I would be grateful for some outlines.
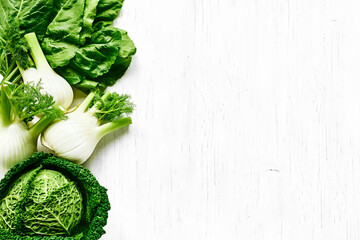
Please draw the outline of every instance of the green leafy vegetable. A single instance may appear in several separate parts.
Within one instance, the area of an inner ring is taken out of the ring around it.
[[[131,61],[132,61],[132,57],[136,52],[136,48],[133,42],[129,37],[126,31],[120,29],[121,37],[122,35],[121,40],[119,52],[115,61],[108,72],[97,79],[92,81],[95,81],[99,82],[101,87],[112,86],[119,78],[123,76],[130,65]]]
[[[81,41],[80,37],[80,33],[82,29],[84,9],[85,0],[68,0],[62,7],[53,20],[48,26],[44,40],[42,46],[44,52],[51,66],[54,68],[61,66],[67,65],[71,59],[75,56],[75,52],[78,48]]]
[[[116,49],[117,55],[115,60],[112,64],[114,54],[111,54],[111,57],[98,66],[91,67],[90,65],[83,69],[80,65],[87,65],[85,61],[93,61],[91,58],[87,58],[85,54],[79,54],[77,60],[77,65],[71,64],[74,65],[56,69],[58,73],[68,80],[69,83],[86,92],[95,89],[103,89],[114,84],[118,79],[124,75],[132,60],[132,56],[136,53],[136,48],[126,31],[112,27],[99,24],[98,27],[105,28],[105,30],[99,32],[106,32],[106,30],[119,38],[119,33],[121,34],[120,41],[115,40],[110,36],[106,36],[106,34],[100,35],[104,39],[108,39],[112,42],[110,46],[104,48],[111,49]],[[104,75],[94,78],[88,76],[98,73],[102,71],[101,67],[108,69]],[[90,55],[94,52],[88,51],[87,54]],[[102,45],[98,43],[97,47],[101,47]],[[89,71],[87,74],[82,71]],[[97,53],[102,57],[101,56],[100,52]],[[110,66],[110,69],[107,68]]]
[[[24,34],[32,32],[36,33],[39,39],[42,39],[48,27],[48,23],[49,23],[52,12],[53,0],[37,0],[27,1],[21,0],[23,1],[12,1],[16,10],[16,17],[19,19],[15,19],[19,22],[20,31]]]
[[[10,170],[0,182],[0,217],[0,239],[15,240],[53,239],[60,240],[98,239],[106,232],[102,229],[106,224],[110,206],[106,192],[106,189],[102,187],[91,173],[85,168],[62,159],[43,153],[37,153],[18,164]],[[43,236],[54,236],[48,238]],[[13,207],[9,207],[10,202]]]
[[[64,21],[64,30],[60,35],[55,27],[53,32],[48,30],[47,34],[42,44],[45,54],[51,66],[71,84],[86,92],[94,90],[103,90],[108,86],[113,85],[119,78],[123,76],[130,64],[132,55],[136,54],[136,49],[134,44],[128,36],[126,31],[121,30],[111,26],[112,22],[117,16],[123,4],[123,0],[86,0],[83,13],[76,16],[76,23],[83,22],[81,31],[76,27]],[[60,36],[67,36],[69,35],[78,37],[75,41],[53,40]],[[59,21],[55,18],[49,27],[60,25]],[[74,6],[71,10],[76,11]],[[76,32],[71,30],[76,28]]]
[[[0,229],[6,229],[10,231],[18,231],[21,229],[21,225],[20,218],[22,210],[22,206],[24,205],[26,198],[26,193],[29,191],[31,182],[38,173],[42,167],[39,167],[30,171],[29,171],[16,180],[14,184],[10,187],[8,192],[6,196],[0,202]]]
[[[119,13],[123,4],[123,0],[24,0],[20,1],[6,0],[0,0],[0,19],[4,19],[0,24],[0,38],[1,46],[21,68],[25,70],[32,67],[33,63],[29,56],[29,49],[23,35],[33,32],[37,35],[44,53],[50,65],[71,84],[87,92],[94,90],[104,90],[107,86],[111,86],[125,73],[131,62],[131,56],[135,54],[136,48],[125,31],[112,27],[112,23]]]
[[[95,19],[96,22],[103,21],[108,22],[112,23],[111,22],[115,20],[115,19],[118,15],[123,5],[124,0],[100,0],[100,1],[97,7],[97,11],[98,13]]]
[[[93,26],[94,19],[96,15],[96,11],[99,0],[86,0],[83,21],[83,26],[81,34],[81,43],[84,44],[87,38],[91,37],[94,31]]]
[[[28,198],[32,200],[35,203],[40,203],[47,199],[50,195],[53,192],[58,189],[63,187],[69,183],[69,179],[67,178],[62,174],[56,171],[52,170],[44,169],[39,172],[31,183],[30,188],[28,195]]]
[[[93,78],[100,76],[109,71],[109,70],[115,61],[120,48],[121,37],[121,33],[117,28],[110,26],[97,26],[98,31],[92,37],[88,44],[82,47],[77,51],[74,59],[73,60],[73,64],[88,77]]]
[[[2,44],[1,48],[5,50],[7,54],[11,54],[12,59],[21,67],[25,69],[31,66],[31,62],[29,62],[27,45],[23,37],[27,32],[35,32],[41,40],[44,35],[50,21],[52,12],[52,0],[24,0],[20,1],[4,0],[0,0],[0,40]]]
[[[60,235],[64,234],[68,235],[80,221],[82,212],[82,197],[74,182],[70,182],[66,177],[57,171],[44,169],[44,171],[41,166],[24,174],[10,187],[10,190],[6,197],[1,200],[0,219],[0,227],[11,232],[17,232],[21,230],[22,233],[30,235],[38,234],[45,235]]]
[[[56,15],[58,13],[68,0],[56,0],[58,1],[53,1],[53,4],[54,14],[52,18],[53,20]]]
[[[71,182],[51,193],[45,200],[39,203],[32,202],[26,204],[25,211],[23,214],[23,220],[25,229],[22,234],[35,235],[70,235],[73,230],[79,223],[81,219],[82,209],[82,197],[74,182]]]
[[[105,87],[99,85],[99,83],[94,81],[88,80],[82,80],[80,83],[76,84],[76,87],[84,92],[87,92],[91,90],[96,91],[94,90],[98,90],[102,89],[101,90],[105,89]],[[100,88],[101,87],[103,88]]]

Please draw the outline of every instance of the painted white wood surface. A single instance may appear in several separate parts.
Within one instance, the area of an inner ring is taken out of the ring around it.
[[[133,118],[134,124],[127,129],[111,134],[102,141],[93,157],[85,164],[108,190],[112,206],[104,240],[303,240],[360,239],[360,2],[356,0],[171,0],[126,0],[116,25],[127,30],[137,45],[138,51],[129,72],[112,88],[120,92],[130,93],[137,105]]]

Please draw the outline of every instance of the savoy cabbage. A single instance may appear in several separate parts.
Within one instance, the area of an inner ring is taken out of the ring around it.
[[[11,240],[63,240],[99,239],[105,232],[103,228],[106,224],[110,206],[105,188],[100,185],[90,171],[83,167],[45,153],[36,153],[28,159],[18,164],[11,169],[0,182],[0,240],[4,239]]]

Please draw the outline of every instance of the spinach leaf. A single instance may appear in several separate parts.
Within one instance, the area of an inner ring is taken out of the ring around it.
[[[107,73],[98,78],[97,81],[101,83],[99,84],[103,87],[112,86],[116,81],[124,75],[130,64],[132,60],[132,56],[136,53],[136,48],[133,42],[128,35],[126,31],[120,29],[121,34],[122,38],[120,44],[120,49],[117,57],[115,61],[115,62]]]
[[[53,12],[52,5],[53,7],[53,0],[26,0],[18,1],[4,0],[0,0],[0,17],[3,21],[0,25],[0,32],[6,31],[6,26],[7,24],[11,25],[17,23],[23,35],[30,32],[35,32],[41,40],[46,31],[51,16]]]
[[[77,88],[85,92],[89,92],[93,90],[102,90],[100,91],[104,90],[104,88],[100,89],[99,87],[99,83],[94,81],[88,80],[83,80],[82,82],[76,85]]]
[[[24,0],[20,1],[6,0],[0,0],[0,19],[2,20],[0,23],[0,40],[2,43],[2,47],[7,54],[11,55],[11,58],[21,67],[25,69],[29,67],[31,64],[29,60],[28,49],[27,45],[24,39],[24,34],[31,32],[35,32],[41,39],[45,32],[52,13],[53,0]]]
[[[24,34],[32,32],[35,32],[39,40],[43,38],[49,23],[51,19],[53,2],[52,0],[25,0],[21,1],[13,1],[16,3],[15,7],[17,10],[17,14],[18,20],[20,24],[20,28]]]
[[[56,0],[56,1],[54,0],[53,3],[53,7],[55,15],[54,14],[52,19],[54,19],[54,18],[61,9],[66,3],[69,0]]]
[[[116,29],[121,35],[121,40],[116,40],[112,39],[110,34],[110,36],[105,34],[106,31],[103,31],[104,34],[98,39],[109,39],[107,40],[113,43],[116,43],[116,47],[118,50],[116,54],[116,58],[114,62],[106,73],[100,76],[94,78],[87,75],[82,72],[83,68],[81,65],[77,66],[75,64],[71,64],[67,66],[55,69],[56,71],[66,79],[69,83],[86,92],[96,88],[104,89],[108,86],[112,86],[116,81],[124,75],[130,64],[132,60],[132,56],[136,53],[136,48],[133,42],[128,35],[126,31],[120,29]],[[111,30],[107,33],[113,33],[114,27],[101,25],[104,29]],[[91,59],[89,58],[84,58],[85,59]]]
[[[120,11],[123,5],[124,0],[100,0],[98,5],[97,8],[97,14],[95,20],[95,22],[105,21],[110,22],[114,21],[119,14]]]
[[[42,43],[42,48],[44,51],[45,56],[52,68],[55,68],[59,66],[64,66],[68,64],[69,64],[70,60],[75,56],[75,51],[79,48],[77,47],[79,46],[68,43],[65,41],[60,40],[56,40],[49,38],[45,38],[43,42]]]
[[[133,41],[132,41],[128,35],[127,31],[120,29],[119,29],[121,33],[122,39],[120,45],[120,49],[119,56],[123,58],[127,58],[135,54],[136,52],[136,48]]]
[[[121,34],[120,30],[114,27],[110,26],[105,26],[100,23],[95,26],[96,31],[91,39],[88,44],[82,47],[76,52],[75,57],[72,62],[75,66],[83,72],[86,76],[91,78],[95,78],[104,74],[109,71],[109,70],[114,63],[117,57],[120,48],[121,38]]]
[[[96,15],[97,6],[99,2],[99,0],[86,0],[85,7],[83,22],[83,28],[81,34],[81,41],[84,45],[86,38],[90,38],[94,31],[93,27],[93,23]]]
[[[30,66],[27,44],[23,38],[25,33],[34,32],[41,38],[45,32],[52,12],[51,8],[53,1],[51,0],[24,0],[20,1],[6,0],[0,0],[0,19],[2,20],[0,24],[0,40],[2,43],[2,47],[6,53],[11,55],[11,56],[18,65],[25,69]]]
[[[85,0],[68,0],[62,7],[56,16],[53,20],[49,25],[47,29],[45,37],[42,43],[42,48],[49,63],[54,68],[67,65],[74,56],[76,51],[79,47],[81,43],[80,34],[82,29]]]

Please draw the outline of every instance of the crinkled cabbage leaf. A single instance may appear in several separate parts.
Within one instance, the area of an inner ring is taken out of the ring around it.
[[[5,197],[0,202],[0,228],[13,232],[21,231],[23,235],[65,235],[69,236],[75,227],[80,223],[83,211],[83,203],[82,196],[75,183],[71,181],[62,174],[53,170],[43,169],[42,166],[29,171],[16,180]]]

